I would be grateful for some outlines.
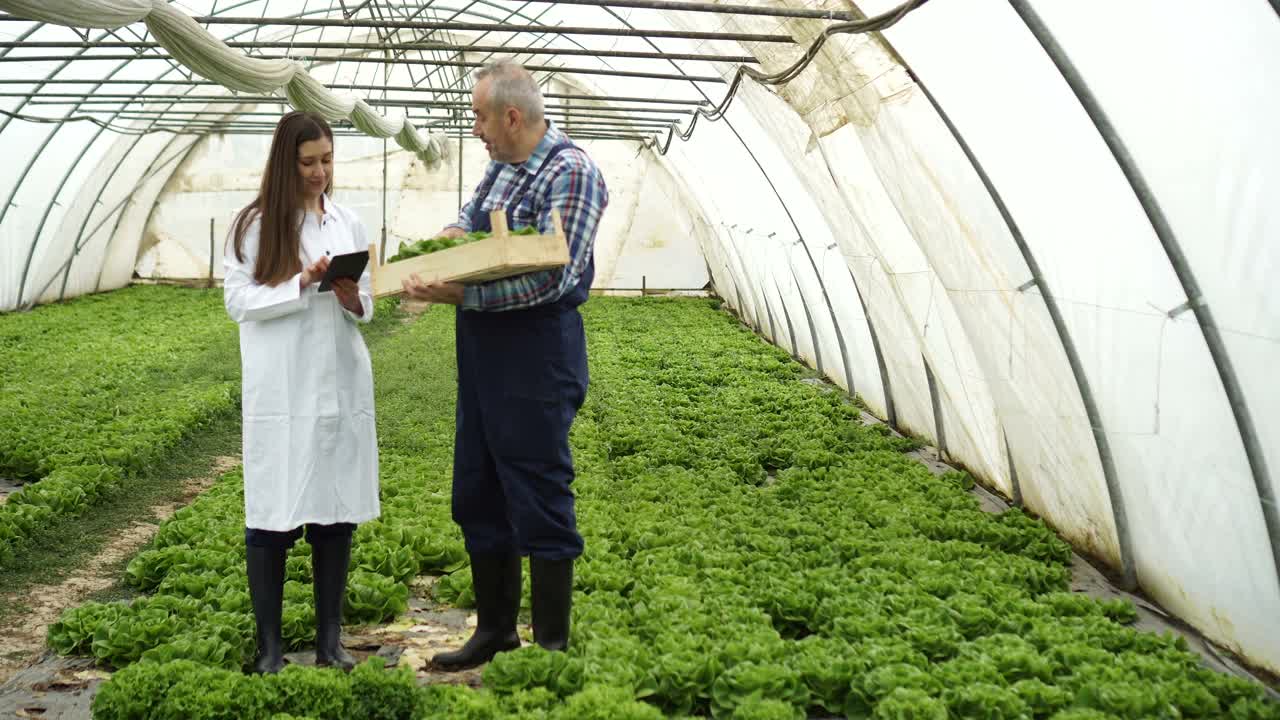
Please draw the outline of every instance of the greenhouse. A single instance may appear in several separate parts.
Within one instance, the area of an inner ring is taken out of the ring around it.
[[[87,718],[961,719],[1280,718],[1280,382],[1280,291],[1266,289],[1280,262],[1280,4],[1276,0],[1060,2],[1045,0],[424,0],[0,0],[0,716]]]

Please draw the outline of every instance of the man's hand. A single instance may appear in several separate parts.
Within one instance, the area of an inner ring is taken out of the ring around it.
[[[461,305],[464,298],[463,284],[455,283],[439,283],[425,284],[416,273],[402,281],[402,287],[409,296],[415,299],[424,300],[430,303]]]
[[[445,228],[434,237],[441,237],[453,239],[461,238],[467,234],[462,228],[455,226]]]
[[[363,307],[359,294],[359,287],[356,282],[348,278],[335,278],[331,284],[334,293],[342,306],[357,316],[363,316]]]

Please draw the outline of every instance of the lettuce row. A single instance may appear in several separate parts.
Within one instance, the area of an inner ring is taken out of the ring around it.
[[[1070,549],[1039,521],[1016,509],[995,516],[982,511],[962,475],[936,477],[901,453],[913,444],[858,421],[859,410],[836,393],[803,382],[804,369],[701,301],[607,300],[587,305],[593,387],[573,434],[579,523],[588,544],[576,570],[573,641],[565,654],[529,647],[500,655],[484,669],[485,690],[429,686],[418,693],[412,717],[801,717],[807,714],[886,718],[1280,717],[1256,685],[1203,669],[1180,639],[1133,631],[1134,608],[1126,603],[1101,602],[1068,592]],[[452,407],[438,399],[452,391],[450,316],[433,312],[375,354],[386,513],[356,538],[364,571],[402,588],[406,547],[422,571],[454,573],[436,585],[437,598],[469,605],[465,557],[447,511]],[[129,665],[104,687],[169,667],[160,661],[181,656],[220,665],[222,655],[196,638],[218,637],[230,645],[245,626],[232,621],[244,599],[236,481],[230,476],[163,530],[155,548],[130,564],[130,578],[160,598],[176,587],[193,605],[150,608],[146,600],[111,610],[87,606],[62,618],[68,640],[114,652],[108,626],[136,612],[132,635],[143,639],[119,655]],[[192,633],[186,644],[131,661],[160,646],[162,615],[175,618],[167,633]],[[304,638],[307,601],[299,592],[285,601],[298,623],[292,642]],[[290,576],[301,584],[307,573],[305,542],[290,559]],[[179,691],[151,696],[152,709]]]
[[[0,374],[6,391],[0,397],[0,475],[28,481],[0,510],[0,568],[6,567],[54,520],[78,517],[166,455],[192,433],[238,408],[240,366],[236,352],[235,327],[222,309],[220,292],[151,286],[82,297],[66,303],[42,307],[33,312],[0,315]]]

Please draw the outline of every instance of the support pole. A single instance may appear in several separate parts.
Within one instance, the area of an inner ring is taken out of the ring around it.
[[[1012,453],[1011,448],[1009,444],[1006,429],[1003,433],[1011,481],[1012,493],[1012,500],[1014,504],[1019,507],[1023,507],[1023,500],[1015,462]]]
[[[948,455],[943,414],[940,395],[938,390],[935,376],[927,359],[922,356],[928,386],[930,394],[935,426],[935,434],[937,438],[939,454],[939,459],[945,461]]]
[[[886,419],[890,427],[897,428],[896,410],[892,393],[890,377],[874,323],[869,312],[867,304],[852,270],[846,263],[850,278],[856,292],[866,320],[876,359],[885,399]]]
[[[387,139],[383,137],[383,148],[382,205],[382,213],[381,244],[378,258],[377,259],[379,265],[385,262],[388,231],[387,202],[387,178],[388,172]]]
[[[462,134],[458,134],[458,174],[457,197],[458,213],[460,214],[464,204],[463,199],[463,164],[464,138]]]
[[[794,44],[794,40],[790,35],[707,32],[688,32],[680,30],[548,25],[509,23],[479,23],[448,21],[438,22],[327,19],[304,19],[285,17],[238,17],[203,16],[191,18],[201,24],[249,25],[253,26],[371,28],[429,31],[434,30],[459,31],[475,31],[489,33],[521,33],[643,38],[658,38]],[[0,16],[0,20],[23,20],[12,16]]]
[[[208,279],[208,287],[212,288],[214,284],[214,265],[215,243],[215,218],[211,216],[209,228],[209,256]]]

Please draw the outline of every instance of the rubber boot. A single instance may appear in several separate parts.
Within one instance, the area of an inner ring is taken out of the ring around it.
[[[520,604],[522,567],[520,556],[514,552],[497,554],[470,554],[473,587],[476,598],[477,616],[476,631],[460,650],[436,654],[431,661],[436,668],[447,671],[465,670],[486,663],[498,653],[520,648],[521,642],[516,630],[516,622]]]
[[[288,547],[262,547],[246,545],[246,565],[250,595],[256,624],[257,636],[257,654],[254,664],[254,672],[271,674],[278,673],[284,666],[281,620],[286,561]]]
[[[342,616],[352,540],[350,532],[318,538],[312,541],[313,589],[316,612],[316,665],[320,667],[334,667],[349,672],[356,664],[356,660],[340,644]]]
[[[534,640],[539,646],[552,651],[563,651],[568,648],[573,581],[573,559],[557,560],[541,559],[530,557],[532,619]]]

